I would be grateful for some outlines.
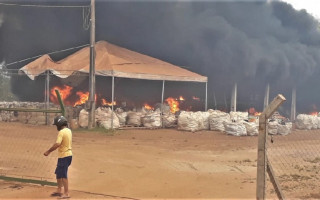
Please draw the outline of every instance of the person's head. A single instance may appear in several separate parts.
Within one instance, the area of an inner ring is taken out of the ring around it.
[[[54,118],[54,122],[53,125],[56,125],[58,131],[59,131],[64,127],[68,127],[68,123],[66,118],[63,116],[57,116]]]

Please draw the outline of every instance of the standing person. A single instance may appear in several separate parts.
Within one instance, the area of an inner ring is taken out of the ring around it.
[[[58,116],[56,117],[55,117],[53,125],[56,125],[58,132],[58,134],[56,142],[51,148],[44,153],[45,156],[48,156],[51,152],[56,150],[57,148],[58,150],[58,159],[57,166],[55,171],[57,182],[58,187],[56,192],[52,193],[51,196],[59,196],[62,198],[70,198],[69,194],[68,185],[68,168],[70,165],[72,161],[72,133],[70,129],[68,128],[68,124],[67,119],[63,116]],[[62,187],[64,187],[64,193],[62,193]]]

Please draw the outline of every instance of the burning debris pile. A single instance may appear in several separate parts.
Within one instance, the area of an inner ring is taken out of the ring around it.
[[[135,108],[129,109],[121,103],[116,101],[110,102],[105,98],[101,98],[101,95],[97,94],[95,98],[97,106],[95,119],[98,126],[108,129],[113,128],[118,128],[122,126],[146,127],[150,128],[169,127],[173,127],[177,126],[177,115],[174,113],[180,113],[180,105],[185,101],[185,97],[179,96],[178,98],[168,97],[163,105],[158,104],[154,107],[145,102],[141,108]],[[75,96],[72,86],[64,85],[59,87],[55,85],[51,90],[50,100],[55,103],[58,103],[55,92],[56,89],[60,91],[61,97],[70,110],[75,110],[76,108],[80,108],[76,115],[68,113],[68,117],[77,118],[77,126],[84,128],[88,127],[88,111],[84,109],[86,101],[89,99],[89,92],[76,92]],[[199,97],[192,97],[193,101],[200,101]],[[112,113],[111,106],[115,106],[115,109]],[[161,117],[161,110],[163,115]]]
[[[261,113],[257,112],[252,108],[247,112],[233,112],[227,113],[222,111],[209,109],[207,112],[194,112],[181,110],[180,106],[187,100],[180,95],[178,98],[168,97],[163,104],[156,104],[155,107],[145,102],[141,107],[128,109],[120,103],[116,101],[110,102],[105,98],[101,98],[101,95],[97,94],[95,99],[98,106],[95,112],[95,119],[97,126],[107,129],[117,129],[124,126],[137,127],[158,128],[163,127],[165,128],[176,127],[181,130],[194,132],[204,130],[211,130],[224,132],[229,135],[242,136],[253,136],[258,134],[258,118]],[[57,89],[60,91],[61,97],[66,106],[66,116],[69,120],[73,128],[79,127],[84,128],[88,128],[88,111],[84,108],[89,97],[89,92],[81,91],[74,92],[71,86],[64,85],[63,87],[52,87],[50,98],[51,102],[58,103],[54,90]],[[46,124],[46,113],[36,113],[10,112],[4,111],[0,113],[1,121],[19,121],[24,123],[39,124]],[[268,122],[268,133],[273,135],[277,134],[286,135],[290,133],[292,125],[276,112]],[[320,117],[299,115],[297,121],[298,128],[309,129],[320,128]],[[45,109],[45,103],[31,103],[19,102],[7,103],[3,102],[0,106],[4,107],[34,108]],[[59,109],[58,105],[51,104],[50,108],[55,107]],[[55,114],[50,114],[50,120],[51,122]],[[114,111],[109,107],[115,107]],[[197,97],[192,98],[199,101]]]
[[[161,113],[160,109],[153,110],[151,109],[147,109],[143,107],[138,111],[131,111],[125,112],[122,108],[117,108],[113,113],[111,108],[99,107],[96,111],[95,119],[98,126],[106,129],[110,129],[112,128],[116,129],[122,126],[126,126],[141,127],[141,126],[149,128],[160,128],[162,124],[161,123]],[[177,121],[175,115],[169,113],[163,114],[164,123],[164,127],[174,127]],[[85,109],[81,109],[79,116],[79,126],[83,128],[88,128],[88,113]]]
[[[125,126],[156,128],[164,127],[165,128],[176,127],[181,130],[194,132],[204,130],[211,130],[225,132],[226,134],[238,136],[253,136],[258,134],[258,120],[254,121],[249,121],[249,117],[248,112],[233,112],[227,113],[217,110],[210,109],[206,112],[199,112],[181,111],[175,99],[171,98],[170,103],[158,106],[156,109],[146,103],[142,108],[126,111],[119,107],[113,111],[110,107],[102,106],[97,108],[95,118],[97,125],[106,129],[116,129]],[[46,113],[2,111],[0,114],[0,120],[10,122],[17,121],[25,123],[40,125],[46,124]],[[66,106],[66,115],[74,129],[79,127],[84,128],[88,127],[88,111],[82,107],[83,105],[74,107],[70,106]],[[276,112],[268,123],[268,133],[273,135],[277,134],[286,135],[290,133],[292,124],[287,122]],[[303,129],[314,129],[320,127],[320,117],[308,115],[299,115],[297,121],[297,127]],[[17,102],[0,102],[0,106],[6,108],[30,108],[45,109],[45,103]],[[58,105],[50,104],[50,108],[60,109]],[[56,114],[49,114],[49,121],[51,122]],[[163,113],[161,116],[161,109]]]

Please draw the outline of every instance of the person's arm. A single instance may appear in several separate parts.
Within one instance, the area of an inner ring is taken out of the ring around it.
[[[51,148],[44,153],[45,156],[48,156],[51,152],[56,150],[61,144],[62,143],[58,144],[60,143],[55,143]]]
[[[48,156],[51,152],[56,150],[61,144],[62,142],[63,135],[60,131],[57,137],[56,143],[48,150],[43,154],[46,156]]]

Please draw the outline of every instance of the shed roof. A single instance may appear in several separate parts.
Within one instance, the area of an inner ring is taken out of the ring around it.
[[[183,81],[202,82],[207,82],[207,77],[198,74],[174,65],[149,56],[138,53],[112,44],[105,41],[98,41],[95,46],[96,57],[95,62],[95,75],[108,76],[153,80]],[[49,55],[44,55],[24,66],[20,70],[25,72],[32,80],[37,76],[47,71],[48,70],[60,78],[66,78],[70,76],[75,72],[80,72],[89,73],[90,65],[89,63],[90,59],[90,47],[85,47],[78,51],[59,61],[55,62],[51,59]]]

